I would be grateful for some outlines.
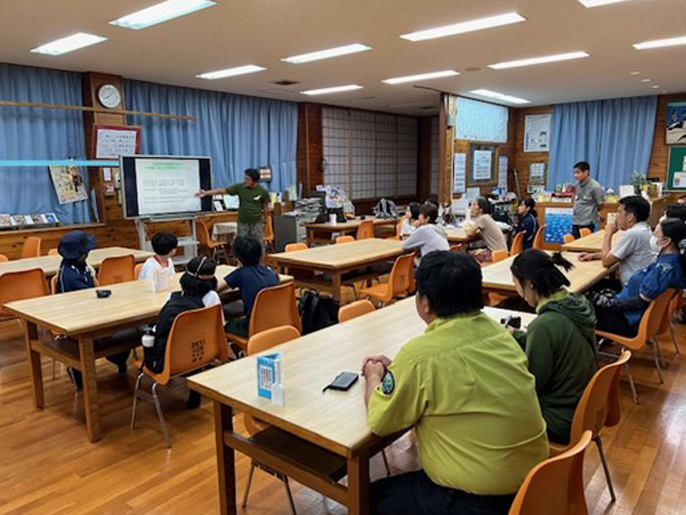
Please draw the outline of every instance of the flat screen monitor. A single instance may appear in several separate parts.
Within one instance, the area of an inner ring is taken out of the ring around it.
[[[211,196],[199,199],[194,196],[200,189],[207,190],[211,189],[211,159],[207,157],[135,155],[137,156],[121,156],[120,163],[124,210],[124,215],[126,219],[162,217],[177,217],[213,212]]]

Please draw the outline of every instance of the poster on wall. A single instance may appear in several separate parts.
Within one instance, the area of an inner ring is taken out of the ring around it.
[[[453,193],[464,193],[466,188],[466,153],[455,153],[453,156]]]
[[[508,169],[508,156],[500,156],[498,163],[498,188],[502,189],[507,190],[508,184],[508,179],[507,175]]]
[[[572,232],[573,208],[547,208],[545,212],[545,223],[546,227],[545,231],[544,240],[547,243],[555,243],[562,244],[564,240],[564,235]]]
[[[525,117],[524,152],[549,152],[549,146],[552,114],[543,114],[541,115],[529,115]]]
[[[89,197],[79,168],[75,166],[50,166],[49,169],[53,184],[60,204],[65,204],[85,200]]]
[[[686,144],[686,102],[677,102],[675,103],[669,103],[667,107],[666,124],[666,145]]]
[[[473,177],[475,181],[490,181],[492,172],[492,164],[493,152],[489,150],[476,150],[473,154]]]
[[[141,131],[140,127],[128,126],[116,126],[94,125],[93,129],[93,146],[96,159],[117,159],[123,155],[135,155],[139,153],[140,149],[140,139]]]

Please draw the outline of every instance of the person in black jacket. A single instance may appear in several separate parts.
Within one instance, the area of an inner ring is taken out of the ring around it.
[[[515,233],[524,232],[524,237],[522,250],[526,250],[532,248],[535,237],[540,225],[538,220],[538,216],[535,208],[537,204],[533,198],[528,198],[519,203],[518,213],[521,218],[520,224],[516,228]]]

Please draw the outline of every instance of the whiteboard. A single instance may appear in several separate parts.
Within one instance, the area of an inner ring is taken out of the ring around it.
[[[138,153],[140,145],[140,127],[126,127],[100,126],[96,125],[94,128],[94,137],[95,159],[117,159],[124,155],[134,155]]]
[[[506,107],[465,98],[457,97],[457,114],[456,123],[457,139],[486,142],[507,143],[508,131],[509,109]]]

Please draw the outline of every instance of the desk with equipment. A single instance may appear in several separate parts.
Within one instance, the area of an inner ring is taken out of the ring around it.
[[[25,321],[25,336],[35,407],[42,410],[44,404],[44,397],[41,362],[42,354],[83,372],[83,392],[88,436],[91,443],[101,439],[97,381],[95,359],[112,353],[113,349],[94,349],[94,341],[114,334],[123,329],[141,326],[155,321],[170,292],[179,289],[180,272],[170,279],[170,290],[160,292],[153,291],[152,281],[134,281],[116,284],[108,287],[112,294],[106,298],[97,298],[95,288],[13,302],[5,305],[5,309]],[[39,339],[38,327],[46,328],[57,334],[72,337],[44,340]],[[224,277],[236,268],[231,266],[219,266],[216,273],[217,277]],[[134,347],[131,342],[114,349],[120,352]],[[292,280],[290,276],[281,276],[280,280],[284,282]]]
[[[321,391],[342,371],[358,372],[364,356],[383,354],[392,358],[411,339],[422,334],[427,326],[417,315],[414,299],[405,299],[390,306],[275,347],[267,351],[282,353],[285,405],[279,406],[259,396],[257,391],[256,358],[251,356],[196,375],[188,380],[189,386],[214,402],[221,514],[236,513],[236,478],[234,454],[236,450],[346,506],[349,514],[369,513],[369,459],[401,435],[397,434],[384,438],[373,435],[368,427],[363,393],[365,380],[358,380],[347,392]],[[245,437],[233,429],[233,415],[240,411],[273,425],[268,429],[275,438],[262,443]],[[498,321],[512,314],[520,316],[525,327],[536,315],[486,308],[485,313]],[[314,469],[301,463],[308,448],[326,456]],[[347,474],[347,487],[337,482],[324,469],[340,471],[341,466]],[[292,460],[288,452],[297,444],[302,451]]]
[[[338,223],[311,223],[305,224],[307,232],[307,240],[308,246],[314,243],[333,243],[333,234],[344,235],[349,234],[354,236],[360,225],[364,220],[357,218]],[[374,228],[386,226],[394,229],[398,221],[391,218],[384,219],[379,218],[366,218],[372,220]]]

